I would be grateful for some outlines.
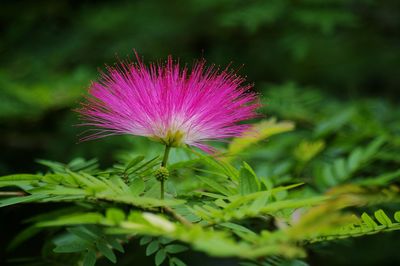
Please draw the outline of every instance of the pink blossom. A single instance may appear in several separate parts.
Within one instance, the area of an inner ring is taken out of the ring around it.
[[[209,67],[205,67],[205,60],[196,61],[190,70],[187,66],[180,68],[179,62],[174,61],[170,55],[165,63],[157,63],[146,66],[136,54],[137,62],[126,62],[118,64],[114,67],[108,67],[105,73],[101,74],[100,80],[91,84],[87,100],[78,111],[81,115],[81,119],[85,121],[82,125],[94,127],[94,133],[81,139],[86,140],[119,134],[128,134],[148,137],[152,139],[173,147],[185,144],[197,147],[207,151],[211,149],[205,142],[238,136],[249,126],[238,122],[256,117],[255,111],[259,106],[256,93],[250,91],[252,85],[243,85],[244,79],[228,69],[220,70],[213,65]]]

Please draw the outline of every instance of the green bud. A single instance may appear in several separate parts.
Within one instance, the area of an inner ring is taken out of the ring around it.
[[[167,168],[165,167],[160,167],[160,168],[156,170],[155,175],[155,176],[158,181],[162,181],[167,180],[169,176],[169,172]]]

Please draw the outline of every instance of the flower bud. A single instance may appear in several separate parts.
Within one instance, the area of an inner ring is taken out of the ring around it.
[[[161,166],[160,168],[156,170],[155,175],[156,179],[159,181],[163,181],[167,180],[169,176],[169,172],[167,168]]]

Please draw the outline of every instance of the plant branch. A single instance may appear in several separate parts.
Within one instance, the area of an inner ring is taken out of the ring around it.
[[[166,212],[170,213],[173,217],[184,225],[190,227],[194,225],[188,220],[174,211],[173,209],[168,206],[164,206],[163,208]]]
[[[4,192],[0,192],[0,196],[23,196],[28,195],[25,192],[21,191],[2,191]]]

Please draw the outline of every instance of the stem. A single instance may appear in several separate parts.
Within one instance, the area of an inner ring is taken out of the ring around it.
[[[166,167],[166,166],[168,159],[169,154],[171,147],[169,146],[165,146],[165,148],[163,160],[161,165],[162,167]]]
[[[174,211],[173,209],[167,206],[166,207],[165,205],[163,209],[167,212],[171,214],[174,218],[186,226],[189,227],[190,227],[194,225],[188,220]]]
[[[161,180],[160,183],[160,189],[161,187],[160,192],[160,197],[162,201],[164,198],[164,180]]]
[[[4,192],[0,192],[0,196],[23,196],[28,195],[25,192],[21,191],[2,191]]]
[[[171,148],[168,144],[167,146],[166,144],[163,158],[161,165],[161,167],[166,167],[169,155],[169,153]],[[161,189],[160,193],[161,191],[160,198],[163,199],[164,199],[164,180],[160,180]]]

